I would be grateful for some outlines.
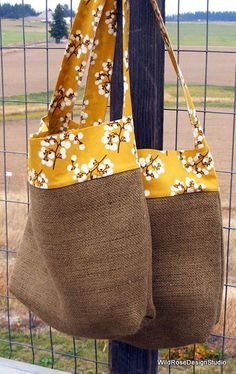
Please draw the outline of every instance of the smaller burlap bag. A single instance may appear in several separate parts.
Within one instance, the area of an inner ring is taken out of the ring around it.
[[[221,208],[218,182],[212,156],[195,110],[189,91],[175,57],[173,49],[159,9],[155,0],[151,0],[158,20],[164,41],[174,67],[183,89],[193,130],[195,145],[194,149],[182,151],[160,151],[151,149],[139,150],[139,160],[143,173],[143,178],[151,222],[153,247],[153,299],[158,311],[156,318],[146,327],[133,336],[129,336],[121,340],[136,346],[147,349],[170,348],[196,343],[205,342],[211,332],[213,327],[219,320],[222,302],[223,280],[223,242]]]
[[[100,120],[101,109],[109,96],[114,51],[108,51],[109,55],[105,61],[97,52],[98,47],[103,51],[116,34],[114,0],[100,0],[96,2],[81,1],[70,36],[56,88],[47,117],[43,118],[40,130],[29,139],[29,176],[31,203],[29,218],[10,281],[10,290],[18,299],[46,322],[58,330],[72,335],[93,338],[109,338],[135,333],[142,327],[147,325],[155,317],[155,309],[152,300],[151,271],[150,263],[151,253],[151,240],[150,223],[140,170],[137,161],[132,115],[129,84],[129,70],[124,66],[124,106],[122,119],[106,123]],[[99,67],[93,77],[93,83],[89,91],[89,99],[84,100],[79,124],[70,119],[77,94],[77,89],[81,82],[87,63],[93,65],[95,60]],[[129,24],[127,2],[123,0],[123,8],[125,21],[123,30],[124,60],[128,49],[128,28]],[[90,106],[90,100],[94,92],[98,93],[98,100],[94,106]]]

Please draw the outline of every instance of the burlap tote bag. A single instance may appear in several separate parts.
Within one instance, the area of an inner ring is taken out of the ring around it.
[[[135,333],[153,319],[155,311],[151,295],[151,269],[149,265],[151,249],[151,237],[149,217],[140,170],[137,159],[130,97],[128,69],[124,66],[124,105],[122,118],[112,122],[100,122],[100,108],[109,96],[111,75],[113,62],[113,50],[105,61],[95,50],[99,47],[103,51],[116,34],[116,11],[113,0],[81,1],[70,35],[55,91],[47,116],[42,119],[42,124],[37,134],[33,134],[29,141],[29,178],[31,201],[31,206],[29,218],[10,281],[10,291],[24,304],[51,326],[64,333],[91,338],[107,338]],[[99,68],[93,77],[93,87],[83,104],[80,121],[76,122],[71,119],[72,112],[78,91],[87,64],[93,66],[95,61]],[[128,47],[128,22],[127,3],[123,0],[124,24],[123,35],[125,60]],[[95,106],[90,106],[89,100],[95,92],[99,95]]]
[[[170,40],[159,9],[156,2],[152,0],[153,5],[165,44],[178,77],[182,85],[187,105],[194,136],[195,149],[176,151],[160,151],[152,149],[139,150],[139,160],[142,171],[151,222],[153,246],[153,290],[154,304],[159,307],[156,319],[146,328],[144,328],[132,337],[127,337],[124,341],[136,346],[150,349],[178,347],[193,343],[205,342],[214,325],[218,322],[221,310],[223,283],[223,246],[221,210],[218,181],[212,156],[198,118],[188,89],[176,60]]]

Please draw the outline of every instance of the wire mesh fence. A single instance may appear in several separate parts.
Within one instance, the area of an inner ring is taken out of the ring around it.
[[[75,373],[107,373],[109,366],[109,355],[108,342],[72,338],[64,335],[47,326],[14,298],[8,291],[9,276],[15,259],[29,210],[29,192],[26,180],[27,146],[29,134],[37,131],[40,118],[47,110],[61,59],[65,47],[64,42],[57,44],[49,37],[48,11],[52,5],[50,0],[45,0],[45,20],[24,17],[16,21],[0,19],[1,132],[0,149],[0,217],[1,221],[0,246],[0,356]],[[225,276],[224,299],[220,321],[206,344],[187,347],[174,350],[159,350],[158,359],[226,359],[227,365],[199,369],[193,365],[176,369],[158,362],[157,373],[173,373],[177,371],[188,373],[202,372],[211,373],[236,373],[236,218],[235,115],[236,93],[235,56],[236,50],[233,46],[231,29],[236,25],[226,23],[218,24],[209,21],[209,11],[214,11],[214,1],[205,0],[206,18],[193,24],[180,22],[182,0],[175,0],[177,20],[167,24],[175,39],[175,48],[180,64],[192,90],[201,119],[209,140],[219,173],[223,211],[225,254]],[[166,59],[164,148],[189,148],[191,135],[187,125],[187,115],[182,94],[171,67]],[[224,35],[223,44],[217,39],[218,25]],[[71,10],[72,23],[72,10],[77,4],[76,0],[66,2]],[[75,114],[79,111],[79,104]]]

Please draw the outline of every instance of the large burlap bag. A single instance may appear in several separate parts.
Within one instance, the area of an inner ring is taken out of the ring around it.
[[[151,273],[150,261],[151,255],[151,242],[150,223],[140,170],[137,159],[130,97],[128,68],[124,67],[124,106],[122,119],[111,122],[100,121],[100,111],[109,96],[114,51],[110,50],[110,56],[104,61],[102,54],[98,56],[96,48],[107,45],[115,37],[116,29],[114,2],[110,0],[102,0],[95,2],[81,2],[71,32],[53,98],[47,116],[43,118],[39,132],[29,139],[29,176],[31,203],[29,218],[10,281],[10,290],[16,297],[36,314],[53,327],[68,334],[93,338],[111,338],[134,333],[154,319],[155,310],[152,300]],[[95,92],[99,95],[96,105],[91,108],[88,99],[84,100],[79,123],[71,120],[72,110],[77,96],[77,89],[81,82],[87,64],[92,65],[96,59],[99,69],[93,76],[93,85],[89,93],[91,98]],[[128,49],[128,32],[127,3],[123,0],[125,26],[123,31],[124,51],[124,60]]]
[[[212,156],[194,107],[189,91],[177,62],[170,40],[159,9],[155,0],[151,0],[157,17],[165,44],[178,77],[181,83],[186,100],[195,142],[195,149],[180,151],[160,151],[151,149],[139,150],[139,160],[142,171],[151,222],[153,249],[153,295],[154,303],[158,309],[158,314],[148,327],[145,327],[132,337],[121,339],[136,346],[148,349],[169,348],[191,344],[205,342],[215,325],[219,320],[222,301],[223,279],[223,242],[221,208],[218,181]]]

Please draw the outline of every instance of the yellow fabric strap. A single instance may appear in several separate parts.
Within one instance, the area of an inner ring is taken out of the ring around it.
[[[79,87],[78,86],[78,81],[75,79],[78,69],[83,69],[87,64],[91,51],[94,47],[94,39],[99,23],[99,19],[102,15],[106,0],[98,0],[95,5],[93,1],[86,1],[84,0],[80,2],[70,33],[65,53],[59,73],[56,86],[49,109],[48,116],[43,120],[48,126],[49,133],[53,134],[61,131],[62,123],[66,123],[71,116],[76,100]],[[60,118],[62,114],[61,105],[66,103],[63,113],[64,118]],[[96,20],[93,12],[97,12],[98,8],[100,11]]]
[[[104,54],[106,50],[104,47],[109,40],[107,33],[103,33],[102,26],[105,22],[100,22],[102,16],[104,18],[108,17],[109,9],[115,2],[111,0],[101,0],[96,2],[96,6],[92,1],[81,1],[70,34],[68,43],[53,96],[50,106],[48,114],[44,121],[47,125],[50,134],[61,131],[62,123],[66,124],[71,117],[78,93],[78,72],[83,73],[89,60],[90,67],[93,60],[92,50],[96,49],[96,33],[99,32],[100,36],[103,35],[102,43]],[[132,115],[132,110],[130,92],[130,84],[129,71],[124,68],[124,86],[128,88],[124,92],[124,104],[123,113],[126,117]],[[123,31],[124,57],[128,47],[128,36],[129,22],[127,21]],[[128,19],[128,2],[123,0],[123,12],[127,15],[126,19]],[[61,104],[66,105],[63,109],[63,114],[64,118],[61,117]],[[91,96],[95,95],[94,91],[89,91]],[[88,127],[82,121],[81,127]],[[114,56],[114,51],[111,50],[111,57]],[[107,102],[106,98],[104,103],[106,107]],[[85,100],[82,106],[86,105]],[[82,107],[82,117],[84,108]]]
[[[109,61],[113,68],[116,40],[117,23],[115,26],[115,30],[112,30],[112,23],[110,31],[111,35],[107,36],[104,22],[101,22],[102,26],[98,28],[95,38],[101,41],[96,48],[97,57],[90,66],[87,83],[83,98],[84,108],[86,110],[85,117],[82,112],[83,127],[99,124],[104,122],[107,110],[107,107],[110,96],[110,92],[105,96],[101,96],[95,88],[94,83],[94,78],[101,69],[103,64]],[[123,116],[129,117],[128,116],[132,115],[132,108],[130,90],[130,83],[129,66],[128,62],[129,58],[128,53],[128,41],[130,17],[129,12],[129,4],[126,0],[123,4],[123,69],[124,91],[123,112]],[[105,23],[111,22],[111,14],[117,13],[117,8],[116,1],[112,0],[110,5],[107,1],[106,8],[110,9],[104,12]],[[112,76],[108,77],[110,84]]]
[[[184,94],[187,105],[188,111],[190,116],[191,122],[194,126],[197,120],[195,108],[190,92],[186,83],[185,82],[184,77],[181,70],[176,58],[172,44],[166,27],[163,19],[161,13],[160,9],[156,0],[150,0],[157,20],[159,25],[161,34],[171,60],[173,66],[179,80],[183,89]]]
[[[129,58],[129,41],[130,19],[130,5],[129,0],[122,0],[123,20],[123,50],[122,48],[123,54],[123,81],[124,93],[123,112],[123,116],[127,117],[131,116],[133,112],[132,109],[131,88],[130,81]]]
[[[186,102],[191,124],[193,127],[193,131],[196,132],[196,129],[200,129],[200,122],[198,118],[192,98],[186,83],[185,82],[182,72],[176,58],[166,27],[159,8],[155,0],[151,0],[152,5],[158,22],[163,40],[165,44],[175,71],[183,89],[184,96]],[[128,62],[128,38],[123,38],[124,57],[123,59],[124,79],[126,79],[127,74],[126,67],[129,71]],[[108,45],[107,43],[107,48],[103,52],[98,45],[97,53],[99,54],[102,53],[104,57],[104,61],[106,58],[104,52],[109,53],[114,53],[115,47],[115,41],[113,38]],[[108,98],[99,109],[100,111],[100,118],[101,122],[104,121],[107,106],[108,102]],[[92,81],[93,73],[89,75],[88,80],[88,84],[85,95],[84,100],[86,101],[87,96],[87,92],[90,91],[90,86],[92,85]],[[95,92],[92,97],[90,101],[91,108],[97,104],[98,100],[98,96]],[[125,26],[127,28],[125,31],[124,36],[128,35],[129,27],[127,23]],[[197,132],[201,132],[200,136],[204,137],[203,142],[207,145],[204,135],[201,130]],[[131,103],[131,101],[127,99],[126,107],[131,111],[128,103]],[[93,71],[97,71],[98,67],[96,64],[93,67]],[[130,18],[130,13],[128,10],[128,15]],[[90,122],[88,117],[88,122],[92,123],[90,119]],[[128,82],[129,86],[130,88],[130,82]],[[128,80],[130,79],[128,74]],[[197,141],[196,144],[197,147]]]
[[[98,29],[95,36],[95,48],[92,53],[90,63],[86,88],[85,87],[82,103],[82,109],[79,122],[80,122],[81,127],[85,127],[103,123],[105,120],[106,109],[110,90],[114,57],[117,26],[117,5],[115,0],[107,0],[104,9]],[[96,84],[100,76],[102,83],[102,90],[99,90],[99,88]],[[104,66],[109,66],[109,71],[104,71]]]

